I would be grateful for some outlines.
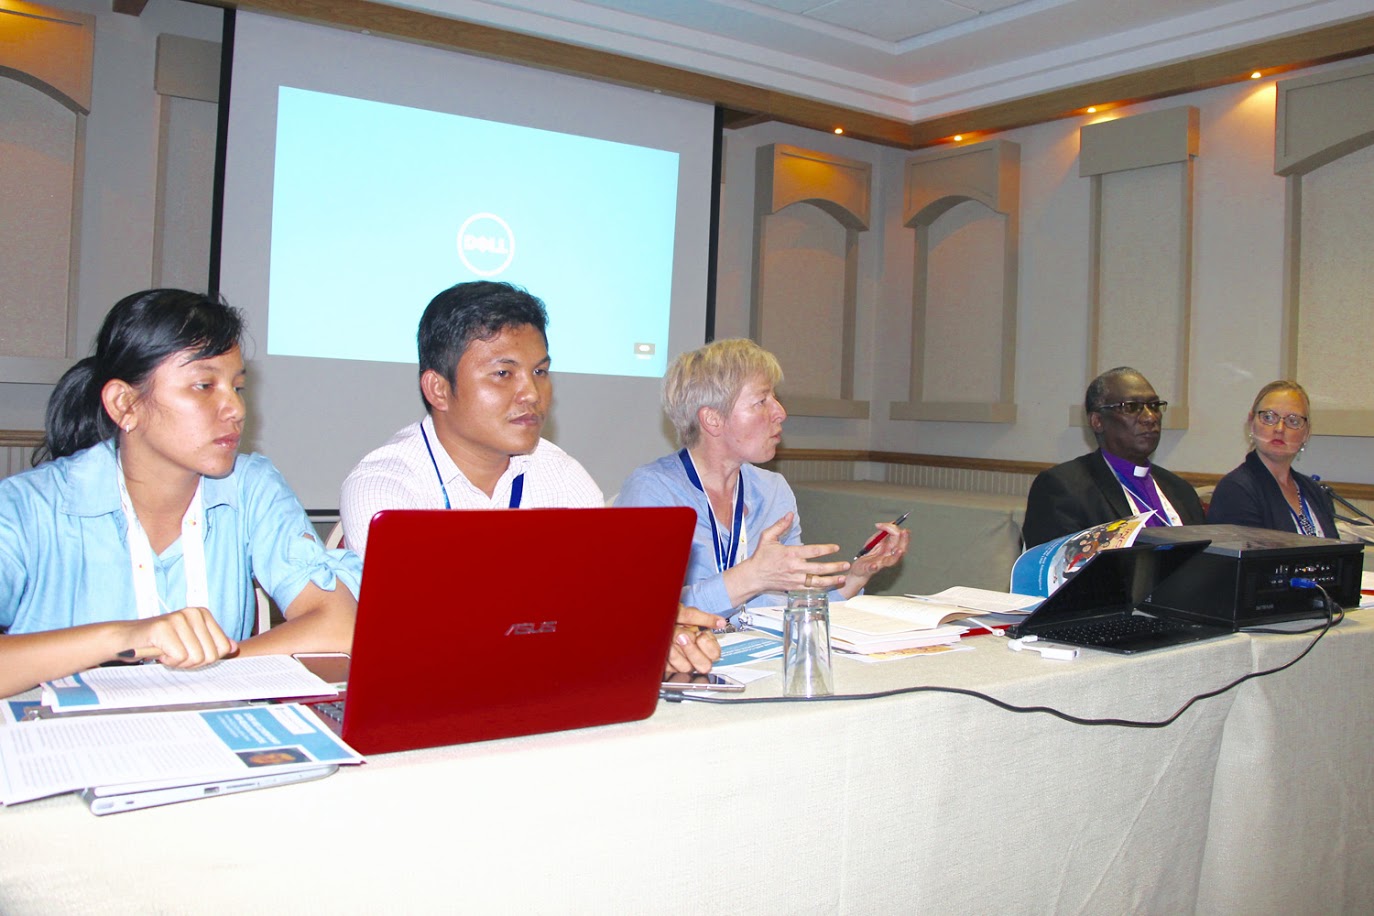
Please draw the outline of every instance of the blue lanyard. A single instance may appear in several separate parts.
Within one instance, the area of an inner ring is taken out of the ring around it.
[[[709,519],[718,572],[723,572],[735,565],[740,541],[744,508],[742,467],[739,473],[736,488],[733,513],[733,524],[728,545],[723,547],[709,496],[705,491],[687,449],[683,448],[678,454],[690,481],[706,498]]]
[[[437,466],[437,461],[422,422],[420,428],[424,442],[441,489],[445,509],[452,508],[445,484],[442,475]],[[519,508],[522,500],[524,480],[524,472],[513,478],[509,502],[509,508]]]

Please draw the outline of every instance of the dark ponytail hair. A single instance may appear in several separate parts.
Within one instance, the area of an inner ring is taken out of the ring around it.
[[[151,289],[125,297],[109,311],[97,337],[93,355],[82,359],[63,375],[49,400],[46,413],[44,443],[35,450],[32,463],[67,456],[116,435],[117,427],[105,410],[101,397],[105,383],[118,378],[141,391],[157,367],[172,355],[191,349],[195,360],[222,355],[240,343],[243,329],[242,314],[222,301],[201,294],[175,289]]]

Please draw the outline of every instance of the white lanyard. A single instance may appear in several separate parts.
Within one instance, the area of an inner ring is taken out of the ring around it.
[[[154,617],[170,611],[158,594],[153,549],[132,505],[120,461],[118,465],[118,481],[122,506],[127,522],[127,534],[137,611],[140,618]],[[183,569],[186,586],[185,607],[209,607],[208,580],[204,546],[204,516],[201,488],[203,478],[198,484],[190,504],[182,520],[181,535]]]
[[[1180,526],[1183,521],[1162,490],[1156,486],[1156,491],[1159,497],[1165,516],[1160,520],[1169,526]],[[1128,498],[1128,502],[1137,513],[1155,511],[1127,487],[1123,484],[1122,489]]]

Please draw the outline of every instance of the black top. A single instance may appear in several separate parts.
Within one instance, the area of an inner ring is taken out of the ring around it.
[[[1275,478],[1252,449],[1242,464],[1222,478],[1216,487],[1207,512],[1207,523],[1240,525],[1293,532],[1297,530],[1290,507]],[[1293,470],[1292,475],[1321,530],[1318,535],[1333,538],[1338,537],[1334,515],[1334,503],[1330,495],[1310,477]]]
[[[1044,471],[1037,475],[1030,488],[1023,527],[1023,539],[1027,548],[1103,523],[1136,515],[1118,479],[1099,449]],[[1153,465],[1152,477],[1184,525],[1204,523],[1205,514],[1195,488],[1181,478],[1158,465]]]

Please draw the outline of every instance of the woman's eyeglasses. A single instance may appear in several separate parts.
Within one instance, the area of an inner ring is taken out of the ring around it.
[[[1255,413],[1255,417],[1264,425],[1268,427],[1276,427],[1281,421],[1288,429],[1301,430],[1308,424],[1308,417],[1292,413],[1285,415],[1281,415],[1272,410],[1262,410]]]
[[[1148,401],[1126,401],[1100,405],[1098,410],[1113,410],[1128,416],[1138,416],[1143,410],[1148,409],[1161,417],[1168,408],[1168,401],[1156,399]]]

